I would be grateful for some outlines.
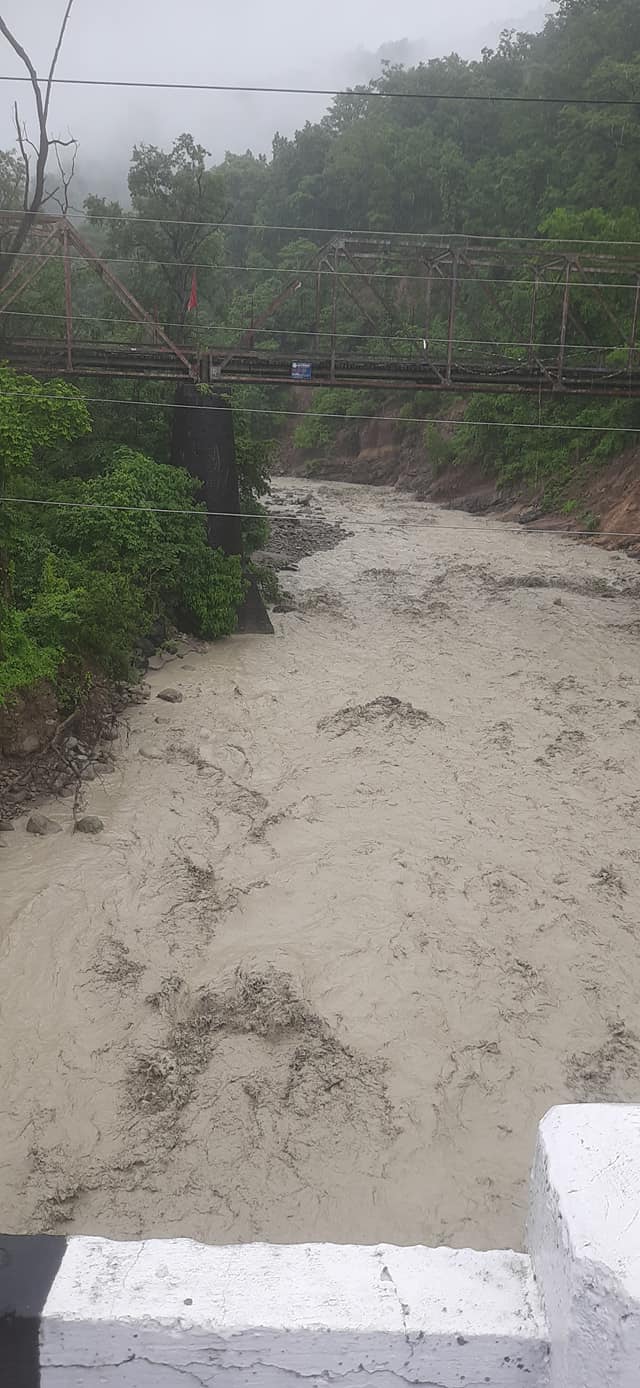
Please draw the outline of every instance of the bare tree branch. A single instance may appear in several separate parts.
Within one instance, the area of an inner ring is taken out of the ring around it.
[[[48,152],[48,142],[46,136],[46,120],[41,90],[36,70],[29,55],[8,27],[4,18],[0,14],[0,31],[23,63],[27,70],[33,90],[41,138],[38,153],[43,154],[43,145],[42,134],[45,138],[44,163],[42,170],[42,184],[44,181],[44,169],[46,165],[46,156]],[[36,190],[38,182],[38,172],[36,178]],[[28,210],[33,211],[32,207]]]
[[[68,0],[57,43],[54,52],[47,82],[46,93],[44,108],[45,122],[48,118],[53,81],[65,34],[68,24],[74,0]]]
[[[69,190],[74,176],[78,151],[78,142],[74,140],[61,141],[56,140],[51,142],[52,146],[55,150],[56,160],[61,182],[49,196],[49,200],[55,201],[62,215],[66,216],[69,210],[70,201],[69,196]],[[59,147],[66,148],[72,147],[73,151],[70,168],[65,170],[59,152]],[[62,187],[62,197],[57,196],[60,191]]]
[[[23,202],[23,208],[25,212],[28,211],[29,205],[30,181],[30,163],[26,148],[27,139],[26,132],[21,125],[19,114],[18,104],[16,100],[14,107],[14,116],[17,134],[17,138],[23,162],[25,175]]]
[[[46,207],[50,202],[55,202],[58,207],[60,204],[57,196],[60,190],[60,186],[57,185],[45,194],[41,204],[41,208]]]
[[[37,145],[28,140],[25,127],[21,124],[17,102],[14,111],[19,147],[25,170],[25,197],[22,217],[7,251],[0,259],[0,287],[12,269],[12,264],[25,242],[33,226],[35,217],[46,201],[45,188],[46,171],[50,150],[55,145],[74,147],[73,170],[77,151],[76,141],[55,141],[50,138],[47,127],[54,77],[74,1],[67,0],[64,14],[43,94],[43,90],[34,65],[28,53],[9,27],[4,17],[0,14],[0,32],[27,70],[34,96],[38,128],[38,140]],[[32,173],[31,161],[27,149],[29,145],[35,152],[35,169]],[[68,191],[69,180],[64,185],[64,200],[68,209]]]

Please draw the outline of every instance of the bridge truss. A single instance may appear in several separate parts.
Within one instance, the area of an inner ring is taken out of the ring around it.
[[[240,331],[221,330],[214,346],[184,339],[195,334],[181,330],[177,342],[66,218],[38,217],[28,244],[28,253],[19,260],[0,291],[0,354],[16,367],[40,376],[113,377],[201,381],[219,385],[252,382],[286,385],[297,375],[309,385],[392,390],[558,394],[640,397],[640,260],[532,243],[524,249],[458,237],[441,239],[344,233],[332,237],[287,279],[258,317],[253,314]],[[123,341],[105,336],[100,318],[76,313],[75,289],[79,264],[96,276],[125,310]],[[24,334],[17,303],[51,261],[60,267],[64,285],[64,315],[36,316],[38,335]],[[352,332],[354,317],[363,331]]]

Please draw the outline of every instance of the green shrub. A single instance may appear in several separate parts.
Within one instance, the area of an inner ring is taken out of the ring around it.
[[[357,416],[380,412],[374,408],[375,397],[364,391],[334,388],[314,391],[312,410],[294,430],[293,440],[296,447],[306,450],[323,450],[329,448],[340,430],[344,429],[345,422],[351,419],[353,422],[348,434],[349,446],[356,444],[360,421]]]
[[[619,428],[634,422],[633,407],[620,399],[585,403],[579,398],[570,397],[558,402],[552,399],[545,402],[542,420],[537,401],[525,397],[505,395],[488,398],[477,395],[470,399],[463,424],[455,432],[454,452],[456,461],[478,463],[503,486],[523,483],[542,493],[548,506],[561,505],[565,487],[575,484],[587,468],[605,464],[621,447]]]
[[[332,443],[335,433],[333,426],[336,421],[326,421],[309,415],[294,429],[293,440],[295,447],[305,450],[320,449],[328,448]]]
[[[184,471],[154,462],[144,455],[122,447],[116,451],[102,475],[65,485],[63,495],[72,505],[22,516],[13,547],[16,603],[4,623],[1,697],[40,678],[54,678],[64,662],[65,678],[73,682],[86,663],[100,668],[114,678],[128,675],[136,640],[159,615],[207,638],[231,634],[246,587],[240,557],[227,557],[209,547],[204,509],[195,499],[198,483]]]
[[[428,459],[436,478],[454,461],[455,455],[454,445],[450,438],[443,435],[438,425],[429,422],[424,428],[423,437],[424,444],[427,451]]]
[[[13,694],[42,680],[55,678],[62,656],[62,650],[49,644],[39,644],[25,631],[25,614],[13,609],[6,613],[0,629],[0,706],[5,705]]]
[[[162,613],[209,637],[228,634],[234,627],[233,615],[243,596],[240,559],[226,557],[208,546],[204,507],[194,499],[198,483],[183,470],[155,462],[144,455],[125,448],[117,450],[108,471],[84,484],[79,493],[82,502],[93,509],[76,509],[52,519],[52,533],[57,547],[86,565],[92,573],[117,574],[126,580],[131,597],[138,605],[138,617],[129,606],[131,626]],[[111,597],[100,588],[100,601],[109,602]]]

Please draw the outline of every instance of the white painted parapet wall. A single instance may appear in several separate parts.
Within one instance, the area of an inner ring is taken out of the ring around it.
[[[205,1247],[183,1240],[116,1243],[93,1238],[0,1240],[0,1383],[3,1388],[270,1388],[342,1386],[346,1388],[402,1388],[406,1383],[431,1388],[542,1388],[640,1388],[640,1107],[584,1105],[552,1109],[541,1124],[533,1175],[528,1255],[381,1246],[370,1248],[328,1245]]]
[[[532,1182],[528,1240],[533,1270],[542,1298],[548,1327],[552,1388],[640,1388],[640,1105],[585,1105],[555,1108],[548,1113],[540,1125]]]

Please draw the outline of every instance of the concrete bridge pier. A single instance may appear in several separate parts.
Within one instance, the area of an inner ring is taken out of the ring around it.
[[[176,389],[171,446],[171,463],[185,469],[201,483],[201,497],[210,513],[207,519],[208,536],[211,547],[220,549],[227,555],[243,555],[239,486],[232,411],[227,397],[221,394],[201,394],[193,382],[180,382]],[[272,635],[273,629],[255,579],[250,577],[247,595],[238,616],[238,631]]]

